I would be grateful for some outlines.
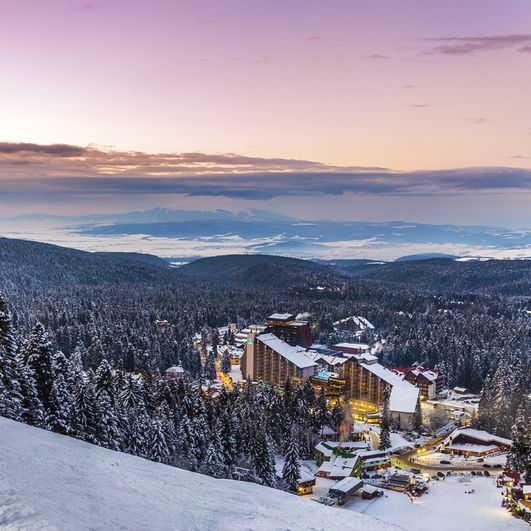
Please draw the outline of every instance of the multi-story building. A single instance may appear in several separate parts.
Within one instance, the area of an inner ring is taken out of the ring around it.
[[[269,332],[282,339],[291,346],[301,346],[307,348],[312,344],[309,324],[307,321],[297,320],[293,314],[283,313],[275,313],[270,315],[266,321],[267,327],[266,332]]]
[[[421,400],[432,400],[442,393],[444,389],[444,377],[439,373],[433,370],[425,369],[421,367],[416,367],[405,372],[404,379],[419,388]]]
[[[290,345],[273,334],[265,333],[255,337],[251,334],[248,340],[245,353],[241,361],[241,369],[244,377],[256,381],[261,381],[273,385],[283,385],[289,375],[294,383],[299,383],[314,376],[318,364],[305,354],[305,348]]]
[[[387,385],[391,386],[390,407],[392,418],[404,428],[411,425],[419,393],[419,389],[378,363],[377,358],[367,353],[357,354],[346,353],[339,350],[329,351],[306,349],[302,347],[290,345],[272,333],[266,333],[255,336],[250,333],[241,365],[244,377],[274,385],[283,385],[288,375],[294,382],[301,382],[309,378],[316,387],[322,387],[331,399],[342,395],[349,398],[355,417],[365,420],[378,419],[378,410],[384,400],[384,390]]]

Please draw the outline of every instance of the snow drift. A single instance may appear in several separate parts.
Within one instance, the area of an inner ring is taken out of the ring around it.
[[[219,480],[95,446],[70,438],[0,418],[0,528],[14,530],[58,529],[63,530],[146,530],[209,530],[280,529],[392,531],[399,527],[353,512],[324,506],[283,492],[253,484],[228,480]]]

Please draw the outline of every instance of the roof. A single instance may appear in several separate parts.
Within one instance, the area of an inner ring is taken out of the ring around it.
[[[349,493],[362,487],[364,482],[358,478],[354,477],[346,477],[331,487],[329,490],[336,491],[344,492],[345,493]]]
[[[167,373],[183,373],[185,372],[183,368],[180,366],[173,366],[164,371]]]
[[[524,485],[523,488],[523,494],[531,494],[531,485]]]
[[[474,444],[465,443],[461,444],[452,444],[446,447],[448,449],[460,451],[477,452],[477,453],[484,452],[495,451],[499,449],[499,447],[495,445],[490,445]]]
[[[340,442],[334,441],[325,441],[320,443],[314,448],[319,452],[328,457],[332,457],[334,449],[336,449]],[[358,450],[367,448],[367,443],[363,441],[346,441],[341,443],[341,448],[346,451],[356,451],[356,453],[360,453]]]
[[[328,472],[332,478],[339,477],[347,477],[351,476],[352,472],[358,461],[360,457],[356,456],[351,458],[343,458],[338,456],[334,459],[327,461],[323,462],[321,466],[319,467],[318,472]]]
[[[273,334],[264,334],[257,336],[257,340],[263,343],[283,357],[291,363],[297,366],[298,368],[303,369],[318,366],[309,356],[307,356],[304,348],[292,346],[282,340]]]
[[[289,320],[294,319],[295,315],[288,313],[272,313],[268,318],[268,319],[275,320],[280,320],[285,321]]]
[[[298,480],[298,483],[305,483],[311,481],[315,481],[315,476],[307,471],[301,467]],[[275,464],[275,468],[277,477],[281,478],[283,469],[284,463],[283,461],[277,461]]]
[[[361,366],[373,374],[392,386],[390,401],[390,410],[394,412],[405,413],[414,413],[416,407],[419,391],[417,387],[406,381],[401,379],[396,373],[384,367],[378,363],[367,364],[360,361]]]
[[[370,494],[372,494],[381,490],[372,485],[368,484],[364,484],[362,490],[367,493]]]
[[[362,350],[369,350],[370,346],[369,345],[364,343],[359,343],[344,342],[336,344],[332,346],[340,349],[343,348],[348,348]]]
[[[489,433],[483,430],[479,430],[470,428],[458,428],[451,433],[443,442],[444,445],[451,443],[458,435],[462,435],[486,443],[510,446],[512,445],[512,441],[509,439],[503,438]],[[454,447],[457,445],[451,445]]]

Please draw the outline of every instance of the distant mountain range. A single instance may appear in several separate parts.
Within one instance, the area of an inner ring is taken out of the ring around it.
[[[531,257],[531,230],[514,230],[494,227],[422,224],[398,221],[380,222],[338,221],[322,220],[308,221],[261,210],[248,210],[232,212],[226,210],[206,211],[184,211],[164,209],[151,210],[109,215],[60,217],[41,215],[0,218],[0,234],[3,226],[11,228],[5,235],[28,237],[23,231],[16,233],[16,227],[30,225],[38,230],[33,238],[50,242],[71,241],[75,247],[105,251],[115,251],[117,241],[121,248],[133,252],[145,252],[180,261],[184,258],[225,254],[270,254],[311,259],[377,259],[392,260],[398,257],[404,260],[423,258],[458,257],[520,258]],[[42,226],[53,227],[53,233],[43,233]]]

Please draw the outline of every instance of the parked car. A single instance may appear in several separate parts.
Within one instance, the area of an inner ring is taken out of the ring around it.
[[[479,458],[478,457],[477,462],[483,463],[481,462],[484,462],[484,458]]]
[[[442,460],[441,459],[440,464],[446,465],[450,465],[452,463],[448,460]]]
[[[489,475],[490,477],[490,474],[488,470],[484,470],[486,471],[483,471],[483,474],[488,477]]]
[[[421,470],[417,468],[411,468],[410,471],[415,474],[420,474],[421,472]]]
[[[444,477],[444,473],[440,472],[439,473],[438,471],[437,476],[441,478]]]
[[[486,463],[485,462],[482,466],[485,468],[490,468],[491,466],[490,464]]]

